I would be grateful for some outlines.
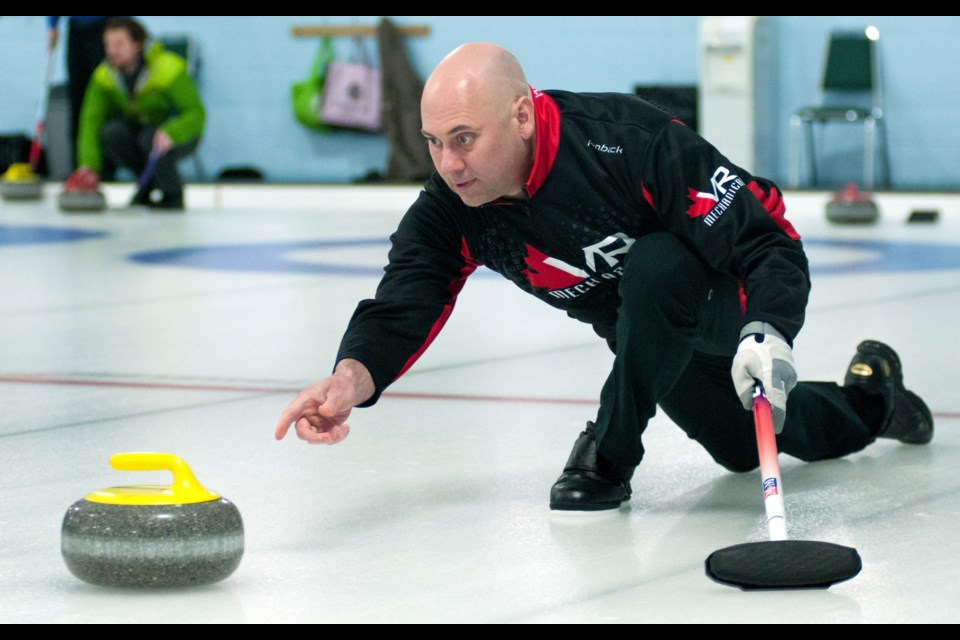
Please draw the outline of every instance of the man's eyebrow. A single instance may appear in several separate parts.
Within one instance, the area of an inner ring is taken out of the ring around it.
[[[467,125],[458,125],[447,132],[447,136],[453,135],[462,131],[473,129]],[[421,130],[421,134],[425,137],[435,137],[434,135],[429,133],[422,129]]]

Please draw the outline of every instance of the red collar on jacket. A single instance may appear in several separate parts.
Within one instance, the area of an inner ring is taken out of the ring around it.
[[[542,185],[551,170],[558,150],[560,133],[560,112],[555,102],[547,94],[531,87],[533,98],[536,133],[536,148],[533,166],[525,186],[528,197],[532,197]]]

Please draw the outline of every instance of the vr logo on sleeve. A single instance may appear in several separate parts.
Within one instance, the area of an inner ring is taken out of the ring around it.
[[[692,202],[685,213],[692,218],[703,217],[706,225],[711,227],[730,205],[736,194],[744,185],[743,181],[735,174],[725,167],[721,166],[716,169],[710,180],[712,191],[708,192],[697,191],[688,187],[688,197]]]

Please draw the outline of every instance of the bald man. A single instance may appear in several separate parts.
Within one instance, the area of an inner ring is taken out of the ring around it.
[[[635,96],[533,90],[513,55],[493,44],[463,44],[444,58],[426,81],[421,107],[423,130],[436,170],[392,237],[389,263],[374,299],[361,301],[342,340],[333,375],[309,386],[283,411],[274,434],[281,440],[293,424],[298,436],[309,443],[336,444],[348,436],[351,408],[374,405],[385,388],[413,365],[443,326],[468,275],[484,264],[526,291],[594,328],[616,354],[595,418],[578,437],[563,472],[550,491],[550,509],[573,511],[615,510],[631,498],[631,478],[644,453],[641,435],[658,407],[727,469],[744,472],[759,465],[750,411],[755,386],[761,386],[773,406],[780,450],[807,461],[836,457],[861,449],[881,436],[916,445],[931,441],[933,417],[922,399],[904,388],[900,360],[890,347],[874,340],[860,343],[841,386],[831,382],[796,382],[791,345],[803,322],[809,287],[808,265],[798,233],[786,219],[780,190],[770,181],[748,174],[669,114]]]

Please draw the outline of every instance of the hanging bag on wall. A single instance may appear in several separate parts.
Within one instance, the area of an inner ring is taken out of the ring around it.
[[[334,57],[332,39],[329,35],[322,38],[311,69],[309,77],[302,81],[294,83],[291,87],[291,103],[294,114],[298,122],[311,129],[322,131],[329,131],[333,128],[325,124],[319,117],[324,89],[330,65]]]
[[[359,63],[335,61],[329,63],[321,107],[321,119],[324,123],[341,127],[371,131],[379,131],[381,127],[381,90],[380,71],[372,66],[361,38],[356,38],[360,59]]]

